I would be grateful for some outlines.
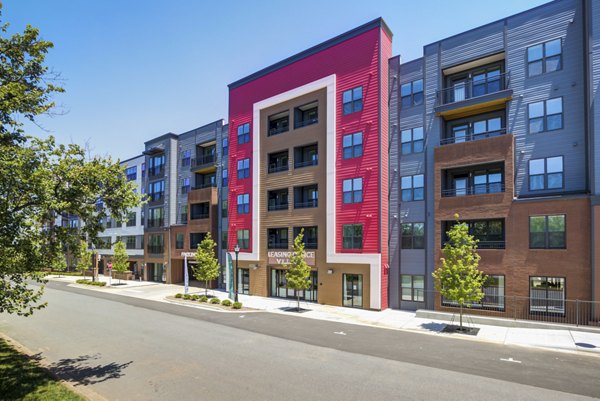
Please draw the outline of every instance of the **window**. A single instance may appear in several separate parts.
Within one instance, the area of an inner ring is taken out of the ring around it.
[[[191,150],[188,149],[181,152],[181,166],[183,167],[192,165],[191,164]]]
[[[547,216],[530,216],[529,221],[529,245],[530,249],[562,249],[566,248],[566,232],[565,215],[549,215]]]
[[[527,49],[528,74],[530,77],[545,73],[560,70],[562,67],[562,42],[560,38],[544,43],[532,46]]]
[[[154,156],[150,158],[150,164],[148,174],[151,177],[156,177],[162,175],[164,172],[165,159],[165,155],[163,153],[162,155]]]
[[[288,189],[287,188],[283,189],[275,190],[268,191],[267,195],[268,207],[268,211],[272,211],[287,210],[288,208]]]
[[[223,187],[227,187],[228,185],[228,169],[223,169],[222,172],[222,185]]]
[[[188,205],[181,205],[180,208],[180,220],[181,224],[187,224],[188,216]]]
[[[237,233],[237,243],[241,249],[248,249],[249,247],[249,231],[248,229],[244,229],[242,230],[238,230]]]
[[[176,249],[183,249],[184,247],[184,233],[177,233],[176,236]]]
[[[228,154],[228,138],[223,138],[222,141],[222,156],[227,156]]]
[[[136,222],[137,214],[136,212],[132,212],[128,213],[128,219],[126,223],[126,226],[129,227],[136,226]]]
[[[221,235],[221,248],[224,250],[226,250],[228,246],[228,233],[227,231],[223,231]]]
[[[237,210],[238,214],[248,214],[249,212],[249,194],[242,194],[237,196]]]
[[[190,233],[190,249],[197,249],[199,245],[204,239],[206,237],[206,233]]]
[[[559,189],[563,188],[564,177],[563,166],[563,159],[562,155],[557,157],[553,157],[540,159],[533,159],[529,161],[529,190],[531,191],[547,189]]]
[[[163,200],[164,192],[164,180],[160,180],[149,184],[149,201],[152,202],[159,202]]]
[[[190,192],[191,187],[190,186],[190,179],[189,177],[187,178],[183,178],[181,181],[181,192],[182,194],[186,194],[189,192]]]
[[[343,181],[343,203],[347,204],[354,203],[358,203],[362,202],[363,185],[362,178],[356,178],[352,179],[348,179]]]
[[[294,168],[300,168],[310,166],[314,166],[318,164],[318,144],[313,144],[294,148]]]
[[[530,312],[565,314],[565,294],[566,282],[565,278],[555,277],[545,277],[530,277]]]
[[[359,133],[350,134],[343,136],[343,158],[348,159],[362,156],[363,152],[363,136],[362,132],[357,132]]]
[[[293,234],[295,240],[302,228],[304,230],[303,235],[303,242],[306,249],[318,249],[318,230],[317,226],[309,226],[307,227],[293,227]]]
[[[163,254],[164,250],[164,239],[163,234],[150,234],[148,238],[148,245],[147,247],[148,253],[153,254]]]
[[[228,216],[228,200],[223,200],[221,204],[221,218],[227,218]]]
[[[495,65],[481,70],[474,72],[472,76],[472,97],[481,96],[490,93],[498,92],[502,89],[501,74],[501,69]]]
[[[563,117],[562,96],[544,101],[532,103],[528,104],[529,132],[532,133],[537,133],[547,131],[557,130],[563,128]]]
[[[203,203],[199,203],[191,204],[190,217],[191,220],[206,219],[210,218],[209,217],[210,211],[210,207],[209,202],[201,202]]]
[[[401,240],[402,242],[402,249],[424,249],[424,223],[403,223],[402,226]]]
[[[363,224],[347,224],[342,226],[343,231],[342,235],[343,241],[343,249],[362,249],[363,231]]]
[[[96,250],[97,249],[111,249],[111,237],[107,237],[98,237],[95,243]]]
[[[420,275],[401,275],[401,297],[402,301],[424,302],[424,276]]]
[[[250,160],[251,159],[248,158],[240,160],[237,163],[238,175],[237,179],[241,179],[248,178],[250,174],[249,173],[249,164]]]
[[[344,91],[342,96],[343,102],[343,114],[345,115],[353,113],[362,111],[363,107],[363,92],[362,87],[357,87],[350,90]]]
[[[280,152],[268,154],[268,173],[274,173],[284,171],[288,171],[289,167],[288,158],[288,150]]]
[[[318,185],[310,185],[308,186],[298,187],[294,188],[294,208],[298,209],[303,208],[313,208],[318,207]]]
[[[489,220],[480,220],[466,221],[459,224],[466,224],[469,229],[469,234],[479,241],[477,245],[479,249],[505,249],[505,223],[504,219],[491,219]],[[457,223],[455,222],[444,222],[442,227],[443,233],[443,244],[448,242],[447,232]]]
[[[146,172],[146,163],[142,163],[141,168],[141,177],[142,179],[145,178]]]
[[[488,275],[482,289],[484,296],[481,301],[474,303],[469,303],[468,307],[473,308],[504,311],[505,305],[505,277],[502,275]],[[458,303],[442,297],[442,306],[459,307]]]
[[[285,132],[289,131],[289,112],[285,111],[268,117],[268,136],[276,135]]]
[[[250,125],[251,124],[248,123],[238,126],[237,134],[238,136],[238,145],[244,144],[249,142],[250,138]]]
[[[404,108],[415,106],[423,104],[423,80],[417,80],[408,83],[402,84],[400,90],[401,94],[401,107]]]
[[[295,108],[295,123],[294,128],[299,128],[318,123],[318,104],[316,101],[299,107]]]
[[[126,249],[136,249],[136,236],[126,236],[121,239],[124,243],[125,241]]]
[[[152,228],[155,227],[162,227],[164,224],[164,209],[163,207],[160,207],[156,208],[152,208],[148,209],[148,227]]]
[[[424,146],[424,134],[423,127],[419,127],[417,128],[409,129],[401,131],[401,145],[402,155],[406,154],[417,153],[423,152]]]
[[[131,166],[133,167],[128,167],[126,170],[126,177],[128,181],[132,181],[136,180],[137,176],[137,166]]]
[[[268,249],[288,249],[288,228],[271,228],[267,230],[268,245]]]
[[[421,173],[420,175],[407,176],[401,177],[401,181],[402,199],[403,202],[424,200],[424,177]]]

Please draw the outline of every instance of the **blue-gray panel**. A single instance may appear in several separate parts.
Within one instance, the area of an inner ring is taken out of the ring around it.
[[[398,218],[399,208],[399,135],[398,118],[399,110],[398,106],[399,86],[399,80],[391,78],[390,81],[390,89],[389,121],[390,133],[389,158],[389,249],[389,263],[390,267],[389,276],[389,299],[390,307],[395,308],[400,308],[399,293],[399,268],[400,264],[399,245],[399,222]],[[399,71],[399,57],[390,59],[389,70],[390,77],[398,77]]]
[[[517,195],[531,195],[548,193],[536,191],[532,193],[528,187],[528,162],[532,159],[562,155],[564,158],[565,188],[558,191],[582,191],[586,189],[586,172],[585,121],[583,59],[583,25],[581,5],[579,1],[570,0],[559,2],[554,2],[531,13],[522,13],[507,20],[507,46],[506,59],[507,69],[510,73],[510,86],[515,93],[508,107],[507,130],[515,135],[515,187]],[[557,38],[563,38],[563,66],[562,70],[533,77],[527,77],[526,47]],[[563,129],[545,133],[529,134],[528,129],[527,104],[556,97],[563,97]]]
[[[400,270],[401,274],[422,275],[426,275],[425,261],[426,257],[425,254],[425,250],[401,250],[401,266]]]
[[[492,54],[500,52],[504,50],[503,20],[498,22],[481,27],[452,37],[441,41],[441,60],[442,68],[456,65]]]
[[[409,82],[423,78],[423,58],[418,59],[408,62],[400,64],[400,82],[401,84]]]
[[[592,115],[593,121],[592,132],[592,155],[591,159],[592,165],[592,193],[600,196],[600,2],[596,1],[589,1],[591,18],[590,24],[591,30],[591,39],[590,48],[592,60],[591,73],[591,79]]]

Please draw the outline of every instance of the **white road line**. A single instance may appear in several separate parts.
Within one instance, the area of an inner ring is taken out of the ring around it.
[[[522,364],[521,363],[523,362],[516,360],[515,360],[511,357],[507,359],[504,358],[500,358],[501,361],[516,363]]]
[[[339,332],[334,332],[334,334],[346,336],[347,334],[345,332],[341,331]]]

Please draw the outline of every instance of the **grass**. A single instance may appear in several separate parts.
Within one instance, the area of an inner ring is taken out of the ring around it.
[[[92,281],[88,279],[79,279],[81,280],[76,280],[76,283],[81,284],[96,286],[102,286],[102,287],[106,286],[106,282],[96,281]]]
[[[67,401],[83,401],[84,399],[53,378],[46,370],[41,367],[32,359],[18,352],[3,340],[0,339],[0,399],[5,400],[42,401],[52,401],[56,400]]]
[[[47,272],[43,272],[47,275],[51,275],[70,276],[82,276],[82,273],[80,272],[63,272],[55,271],[51,272],[49,271]]]

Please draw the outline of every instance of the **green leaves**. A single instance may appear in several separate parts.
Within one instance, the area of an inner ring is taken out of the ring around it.
[[[311,284],[310,279],[310,267],[305,260],[305,248],[303,238],[304,229],[303,228],[294,240],[294,248],[290,258],[290,262],[288,270],[286,272],[286,279],[288,288],[291,288],[297,290],[302,290],[310,288]]]
[[[112,267],[116,272],[123,273],[129,269],[129,257],[126,251],[126,247],[124,242],[118,241],[114,247],[114,254],[112,260]]]
[[[198,246],[195,257],[197,264],[192,266],[192,270],[195,278],[202,281],[208,281],[216,279],[219,275],[219,265],[214,250],[216,244],[209,232]]]

